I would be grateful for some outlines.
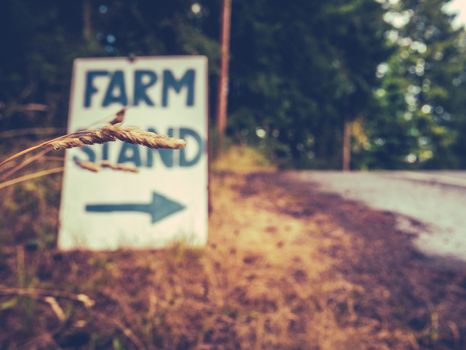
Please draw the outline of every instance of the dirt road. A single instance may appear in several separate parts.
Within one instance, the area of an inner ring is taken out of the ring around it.
[[[447,258],[452,257],[466,262],[466,172],[353,172],[349,173],[308,171],[310,172],[295,172],[289,175],[293,178],[317,184],[321,191],[337,193],[348,199],[361,201],[372,208],[386,210],[403,215],[397,218],[397,228],[418,234],[415,244],[422,252]],[[414,225],[410,218],[418,221],[425,225]]]

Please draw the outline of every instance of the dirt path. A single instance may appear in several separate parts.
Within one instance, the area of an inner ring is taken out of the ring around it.
[[[96,348],[213,349],[460,349],[466,348],[466,274],[441,269],[412,248],[412,237],[394,228],[396,220],[393,214],[369,209],[360,204],[319,192],[309,185],[291,181],[280,173],[252,173],[244,175],[216,172],[212,181],[213,214],[210,218],[210,246],[196,251],[179,245],[163,251],[124,251],[105,253],[40,251],[28,252],[20,246],[2,249],[0,256],[0,316],[3,326],[0,330],[0,348]],[[46,293],[32,298],[5,293],[5,286],[30,290],[61,291],[75,296],[83,294],[95,301],[95,306],[87,308],[71,299],[56,296],[55,300],[64,311],[64,320],[45,298]]]

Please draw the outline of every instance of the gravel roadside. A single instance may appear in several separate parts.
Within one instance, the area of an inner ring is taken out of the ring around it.
[[[415,231],[418,235],[414,244],[424,253],[443,257],[459,259],[466,262],[466,172],[353,172],[349,173],[314,171],[302,171],[300,172],[291,172],[287,175],[298,180],[317,184],[321,191],[337,193],[345,198],[360,201],[373,208],[391,211],[403,215],[398,219],[399,228],[406,231]],[[426,225],[412,225],[404,216],[409,217]]]

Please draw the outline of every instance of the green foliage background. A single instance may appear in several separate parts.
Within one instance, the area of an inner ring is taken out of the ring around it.
[[[353,132],[352,168],[466,168],[466,142],[462,134],[466,132],[465,93],[466,36],[464,29],[455,29],[452,24],[453,17],[441,10],[448,0],[409,0],[405,1],[365,0],[296,0],[285,2],[277,0],[233,0],[228,134],[234,142],[258,146],[272,160],[285,167],[316,168],[339,168],[341,161],[342,124],[351,120]],[[215,89],[218,76],[218,47],[220,0],[125,1],[119,0],[84,0],[69,2],[54,0],[3,0],[0,13],[0,39],[3,44],[0,53],[0,129],[45,126],[65,126],[72,62],[75,57],[94,56],[169,55],[201,54],[209,56],[210,110],[215,111]],[[24,107],[32,102],[47,105],[47,112],[33,112]],[[84,13],[87,5],[90,10],[89,28],[85,28]]]

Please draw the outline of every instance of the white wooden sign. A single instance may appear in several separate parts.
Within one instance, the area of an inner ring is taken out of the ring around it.
[[[157,150],[118,141],[101,145],[89,146],[67,150],[60,216],[59,247],[63,249],[78,249],[109,250],[121,248],[154,248],[166,246],[176,241],[181,241],[191,245],[202,245],[206,243],[208,226],[207,159],[206,143],[207,137],[207,58],[199,56],[181,56],[177,57],[141,57],[130,61],[126,58],[95,58],[77,59],[74,64],[68,128],[69,132],[94,126],[123,107],[127,107],[124,125],[139,127],[143,129],[185,139],[188,145],[183,150]],[[98,174],[81,169],[75,161],[108,162],[133,165],[139,170],[138,174],[102,169]]]

